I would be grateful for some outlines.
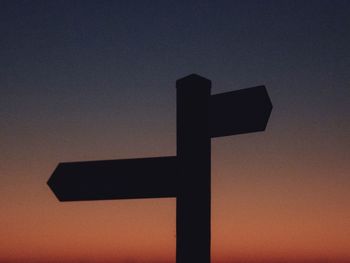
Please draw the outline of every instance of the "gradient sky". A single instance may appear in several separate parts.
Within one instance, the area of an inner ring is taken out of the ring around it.
[[[266,132],[212,139],[212,262],[333,262],[350,263],[350,1],[101,1],[0,1],[0,262],[122,263],[175,262],[175,199],[158,199],[59,203],[45,183],[59,162],[175,155],[175,136],[175,80],[192,73],[197,73],[212,80],[212,94],[265,84],[274,106]]]

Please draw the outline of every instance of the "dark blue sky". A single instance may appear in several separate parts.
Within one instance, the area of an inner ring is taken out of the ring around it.
[[[55,106],[58,99],[68,107],[81,103],[78,108],[84,108],[84,112],[95,111],[96,107],[105,108],[118,97],[123,97],[122,104],[143,106],[155,96],[159,96],[160,103],[173,101],[173,93],[169,92],[175,79],[195,71],[209,78],[214,82],[213,92],[247,87],[253,85],[264,84],[268,85],[279,108],[289,114],[296,111],[304,117],[312,112],[330,119],[348,111],[349,83],[349,66],[350,20],[348,14],[350,7],[349,1],[144,1],[1,1],[0,48],[1,62],[1,83],[3,114],[10,114],[13,104],[31,109],[28,113]],[[40,106],[33,105],[37,99],[44,100],[49,104]],[[319,116],[308,116],[315,120]],[[89,108],[93,102],[97,106]]]
[[[272,130],[278,135],[297,136],[297,132],[318,135],[322,138],[341,139],[334,148],[342,147],[349,130],[350,64],[350,20],[349,15],[350,5],[348,1],[131,1],[1,1],[0,45],[1,65],[0,81],[2,136],[11,136],[23,129],[21,125],[44,133],[53,130],[60,134],[85,131],[101,134],[98,129],[120,131],[117,126],[131,128],[122,131],[139,130],[139,137],[146,132],[173,135],[175,131],[175,95],[174,84],[176,79],[194,72],[213,80],[213,93],[263,84],[267,86],[275,107],[271,125],[279,126]]]

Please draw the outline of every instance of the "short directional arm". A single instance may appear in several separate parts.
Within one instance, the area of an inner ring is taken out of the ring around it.
[[[249,133],[253,132],[264,131],[266,127],[272,109],[272,105],[265,86],[258,86],[256,87],[248,88],[225,93],[217,94],[211,96],[210,101],[209,121],[210,127],[210,133],[211,137],[215,137],[228,136],[238,134]]]

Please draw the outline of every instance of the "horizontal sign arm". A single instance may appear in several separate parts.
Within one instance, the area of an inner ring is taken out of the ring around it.
[[[124,159],[120,160],[95,161],[64,163],[59,164],[48,181],[49,186],[60,201],[104,200],[112,199],[143,198],[176,197],[177,193],[177,157],[158,157],[154,158]]]
[[[249,88],[220,94],[212,95],[210,99],[209,121],[210,137],[218,137],[253,132],[264,131],[266,127],[272,109],[272,105],[265,86],[256,86],[258,87]]]

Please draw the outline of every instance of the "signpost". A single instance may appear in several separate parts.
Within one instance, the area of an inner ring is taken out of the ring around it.
[[[246,133],[261,131],[265,130],[272,108],[271,102],[264,86],[260,86],[221,94],[210,95],[211,81],[198,75],[192,74],[177,81],[177,156],[167,157],[115,160],[66,163],[60,163],[48,181],[49,186],[60,201],[105,200],[115,199],[176,197],[176,231],[177,235],[176,248],[176,263],[191,263],[195,262],[210,263],[210,245],[211,189],[211,138]]]

